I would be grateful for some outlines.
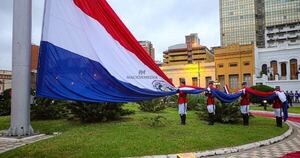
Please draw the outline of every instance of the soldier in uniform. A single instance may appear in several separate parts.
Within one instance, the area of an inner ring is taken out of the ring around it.
[[[211,89],[214,88],[213,85],[213,81],[210,81],[208,85],[208,86],[207,90],[209,91],[204,94],[207,96],[207,108],[209,116],[208,125],[212,125],[214,124],[215,110],[215,105],[214,96],[211,92]]]
[[[300,92],[299,94],[297,90],[295,92],[295,102],[298,103],[299,103]]]
[[[272,106],[274,110],[274,114],[276,118],[276,123],[277,127],[282,127],[282,111],[283,103],[288,100],[287,99],[285,93],[282,91],[280,91],[280,87],[278,86],[276,86],[275,90],[276,96],[273,101],[273,106]]]
[[[178,104],[178,110],[180,117],[182,126],[183,125],[187,124],[186,123],[187,106],[188,101],[187,94],[181,91],[179,91]],[[185,82],[183,82],[185,81],[181,82],[181,86],[185,85]]]
[[[290,94],[291,102],[291,103],[294,102],[294,95],[293,91],[290,91],[289,96]],[[292,104],[291,105],[292,107]]]
[[[244,88],[240,91],[242,91],[242,94],[240,102],[240,108],[243,119],[243,124],[246,126],[250,125],[249,124],[249,112],[250,98],[250,94],[246,92],[247,82],[243,82],[242,84],[242,88]]]

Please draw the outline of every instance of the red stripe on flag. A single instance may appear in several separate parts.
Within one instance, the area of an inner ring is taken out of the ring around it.
[[[97,21],[104,27],[109,34],[125,48],[136,55],[141,61],[160,76],[172,85],[173,85],[171,81],[169,79],[155,63],[152,59],[147,53],[141,46],[117,15],[106,1],[107,0],[74,0],[74,2],[83,12]]]

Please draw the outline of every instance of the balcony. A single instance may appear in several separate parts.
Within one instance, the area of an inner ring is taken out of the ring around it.
[[[173,61],[180,60],[187,60],[188,58],[188,56],[171,56],[169,59]]]

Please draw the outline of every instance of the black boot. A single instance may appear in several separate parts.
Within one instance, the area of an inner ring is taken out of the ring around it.
[[[213,125],[214,123],[214,114],[213,113],[209,113],[209,120],[208,125]]]
[[[245,114],[246,122],[246,126],[250,125],[249,124],[249,114]]]
[[[181,124],[183,124],[183,116],[184,115],[180,114]]]
[[[276,116],[276,126],[279,127],[279,117]]]
[[[244,127],[246,124],[246,118],[245,114],[242,114],[243,122]]]
[[[282,128],[282,117],[278,117],[278,127]]]
[[[183,117],[183,125],[187,124],[186,123],[186,114],[185,114],[181,117]]]

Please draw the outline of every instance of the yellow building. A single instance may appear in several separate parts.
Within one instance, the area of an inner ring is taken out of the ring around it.
[[[254,45],[245,45],[233,44],[226,47],[220,48],[216,48],[214,52],[215,54],[216,77],[218,81],[221,85],[221,87],[226,84],[228,85],[231,91],[235,91],[239,90],[243,81],[247,82],[249,86],[253,84],[253,80],[252,77],[254,73],[254,66],[255,62],[254,57]]]
[[[199,83],[200,83],[200,87],[206,87],[206,86],[210,80],[215,80],[215,64],[214,62],[206,63],[202,63],[198,62],[200,63],[189,64],[175,65],[164,65],[160,67],[163,71],[172,81],[175,86],[179,86],[181,81],[185,80],[186,84],[186,85],[190,85],[199,86],[198,82]],[[200,82],[199,81],[200,78]]]
[[[210,51],[207,47],[200,45],[200,39],[198,38],[198,34],[195,33],[188,35],[185,37],[186,41],[186,43],[181,44],[177,44],[169,47],[167,51],[164,52],[163,58],[164,65],[175,65],[190,64],[196,62],[202,62],[200,63],[207,62],[213,62],[214,58],[213,54]]]

